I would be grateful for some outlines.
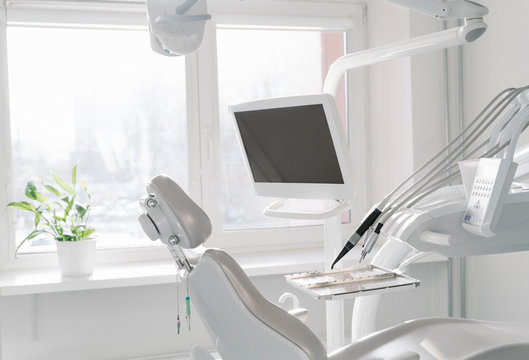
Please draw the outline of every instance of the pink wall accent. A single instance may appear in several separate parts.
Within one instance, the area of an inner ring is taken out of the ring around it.
[[[343,33],[322,33],[322,67],[323,83],[330,67],[334,61],[345,54],[344,35]],[[338,109],[342,123],[347,134],[346,121],[346,113],[345,90],[345,83],[342,78],[339,88],[336,100]]]

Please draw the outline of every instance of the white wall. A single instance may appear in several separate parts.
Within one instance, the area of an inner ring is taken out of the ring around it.
[[[489,27],[482,39],[466,47],[464,51],[464,102],[465,118],[468,122],[497,93],[507,87],[517,87],[529,84],[529,49],[526,45],[529,34],[529,23],[526,18],[529,13],[529,2],[525,0],[484,0],[480,2],[489,8],[490,12],[486,19]],[[473,318],[507,321],[520,321],[529,322],[529,310],[527,306],[529,299],[529,285],[526,274],[529,269],[529,252],[520,253],[474,257],[468,259],[467,293],[467,316]],[[519,141],[525,144],[529,142],[527,134]]]
[[[445,128],[443,54],[441,50],[435,52],[376,64],[369,68],[369,88],[370,104],[369,108],[370,140],[369,154],[370,172],[370,191],[371,203],[379,201],[414,170],[421,165],[446,144]],[[368,20],[369,48],[442,30],[441,22],[426,16],[411,12],[402,7],[394,5],[382,0],[369,0],[368,5]]]
[[[411,97],[411,63],[409,58],[405,58],[372,65],[368,71],[369,103],[369,119],[370,145],[368,153],[370,195],[371,203],[380,201],[386,193],[407,176],[413,168],[413,157],[411,121],[412,106]],[[410,15],[406,9],[392,5],[380,0],[369,0],[368,5],[368,47],[374,47],[409,38],[410,34]]]

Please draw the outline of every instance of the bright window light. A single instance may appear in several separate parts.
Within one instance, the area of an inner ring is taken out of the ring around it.
[[[90,222],[97,230],[98,248],[144,246],[152,244],[141,231],[136,218],[139,213],[138,200],[150,178],[160,173],[167,173],[187,190],[187,147],[185,77],[184,58],[167,58],[154,53],[150,48],[147,31],[14,27],[8,27],[8,56],[14,181],[16,201],[24,199],[24,185],[32,176],[49,182],[51,170],[67,178],[74,164],[78,163],[79,179],[87,182],[94,202]],[[16,240],[17,244],[32,230],[32,217],[18,213]],[[52,241],[37,238],[21,248],[21,253],[55,250]]]

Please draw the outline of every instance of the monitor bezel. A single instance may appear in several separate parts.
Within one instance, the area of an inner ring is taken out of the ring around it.
[[[315,94],[308,95],[270,98],[246,102],[229,106],[229,111],[235,127],[237,140],[243,154],[244,163],[254,191],[257,195],[282,198],[317,199],[348,200],[353,198],[355,191],[355,187],[353,179],[353,168],[351,157],[334,97],[329,94]],[[236,119],[235,113],[240,112],[300,106],[305,105],[322,105],[330,132],[332,141],[344,183],[340,184],[318,183],[294,183],[260,182],[255,181]]]

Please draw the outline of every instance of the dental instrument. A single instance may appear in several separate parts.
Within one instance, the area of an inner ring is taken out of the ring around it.
[[[511,117],[512,111],[507,112],[508,121],[501,121],[497,124],[505,134],[504,141],[499,141],[495,127],[486,152],[477,159],[466,159],[460,162],[463,184],[443,187],[442,181],[430,188],[427,194],[422,194],[416,199],[410,202],[410,196],[398,203],[385,214],[380,222],[385,224],[383,232],[387,237],[394,237],[406,242],[421,251],[433,251],[449,256],[458,256],[515,251],[529,248],[529,244],[525,239],[527,223],[523,208],[529,207],[529,193],[513,182],[515,175],[516,165],[513,161],[515,148],[518,138],[529,122],[529,107],[523,103],[523,108]],[[518,95],[527,96],[528,89],[524,87],[516,91],[509,102],[513,108],[519,108],[521,104]],[[461,226],[455,226],[458,218]]]
[[[368,216],[362,224],[361,231],[374,225],[376,220],[379,219],[375,229],[365,242],[360,261],[371,251],[378,238],[386,220],[392,216],[397,210],[411,201],[415,203],[412,199],[421,197],[421,193],[429,188],[438,188],[456,177],[459,172],[453,172],[454,167],[457,166],[457,161],[468,159],[486,145],[489,152],[496,146],[505,147],[507,139],[503,135],[499,144],[495,144],[500,132],[504,135],[509,133],[509,124],[517,123],[515,119],[523,119],[527,113],[525,108],[520,115],[519,113],[522,100],[521,96],[525,96],[526,87],[518,89],[508,89],[498,94],[462,132],[444,148],[400,184],[378,204],[377,209],[381,212],[373,222]],[[503,114],[494,130],[489,141],[480,144],[470,151],[469,155],[464,156],[465,152],[479,139],[479,137]],[[342,251],[334,262],[332,268],[360,239],[360,231],[356,231],[347,242]],[[403,191],[401,191],[412,179],[416,181]],[[502,113],[509,105],[513,107],[504,114]],[[446,178],[440,180],[440,176],[448,172]],[[426,170],[427,172],[418,179],[414,179]],[[491,156],[485,153],[481,157]],[[449,152],[446,156],[441,156]]]

